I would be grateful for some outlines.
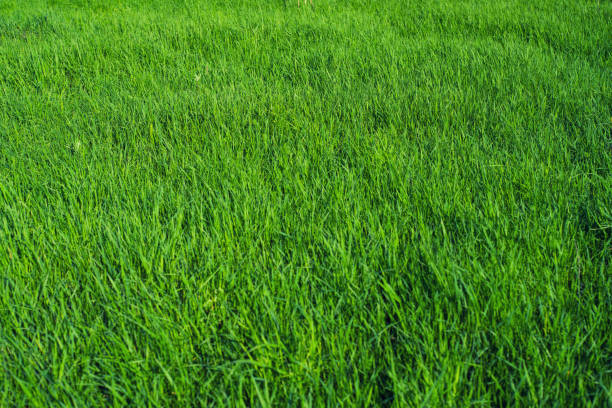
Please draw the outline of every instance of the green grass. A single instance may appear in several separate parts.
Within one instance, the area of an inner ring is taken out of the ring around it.
[[[612,5],[609,0],[438,0],[314,0],[314,7],[297,7],[297,1],[0,0],[0,406],[441,406],[610,406],[612,397]]]

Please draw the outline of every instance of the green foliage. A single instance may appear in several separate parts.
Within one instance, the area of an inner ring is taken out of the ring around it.
[[[298,8],[297,1],[229,1],[57,0],[22,2],[0,0],[0,406],[467,406],[605,406],[612,403],[612,3],[580,0],[428,1],[320,1]]]

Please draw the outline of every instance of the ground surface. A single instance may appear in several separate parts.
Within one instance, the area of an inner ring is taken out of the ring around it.
[[[507,405],[605,406],[612,402],[612,135],[612,2],[567,0],[363,1],[315,0],[312,9],[290,1],[0,1],[0,406],[124,406],[247,405],[380,406]]]

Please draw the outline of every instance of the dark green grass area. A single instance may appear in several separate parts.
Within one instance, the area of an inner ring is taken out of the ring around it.
[[[0,406],[7,406],[491,406],[610,406],[612,399],[612,5],[608,0],[403,1],[314,0],[314,7],[297,7],[297,1],[0,0]]]

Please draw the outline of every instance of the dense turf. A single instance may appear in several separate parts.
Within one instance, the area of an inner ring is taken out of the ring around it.
[[[612,2],[561,0],[368,1],[315,0],[313,7],[278,1],[0,0],[0,406],[183,406],[188,405],[395,406],[488,405],[605,406],[612,403]]]

